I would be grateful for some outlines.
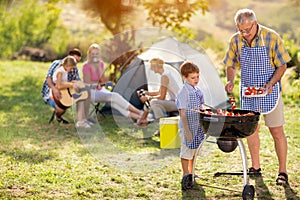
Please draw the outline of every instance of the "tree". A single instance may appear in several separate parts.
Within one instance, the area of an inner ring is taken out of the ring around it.
[[[173,1],[165,0],[157,0],[155,1],[147,1],[143,4],[147,10],[149,15],[148,20],[150,20],[154,26],[158,26],[173,30],[179,30],[185,28],[181,25],[186,21],[190,21],[191,17],[196,14],[197,10],[202,10],[203,16],[208,10],[208,2],[204,0],[197,1],[192,3],[188,0],[171,0]]]
[[[114,0],[110,1],[104,0],[85,0],[81,2],[81,4],[83,9],[89,12],[93,15],[95,16],[99,16],[101,21],[110,32],[114,35],[121,32],[123,28],[127,25],[129,20],[127,19],[129,15],[133,12],[134,8],[135,7],[131,4],[125,4],[123,0]]]
[[[148,16],[146,19],[150,21],[153,26],[157,26],[178,32],[183,33],[186,35],[190,32],[182,25],[184,21],[189,21],[194,14],[200,9],[204,15],[208,10],[208,5],[207,1],[203,0],[192,2],[189,0],[129,0],[126,1],[122,0],[112,0],[108,1],[104,0],[82,0],[82,8],[87,11],[92,13],[95,16],[99,16],[101,21],[110,32],[114,35],[116,35],[127,29],[133,30],[124,34],[123,37],[118,37],[112,42],[104,47],[104,60],[109,63],[110,79],[112,81],[116,81],[121,71],[126,69],[126,65],[139,54],[139,49],[135,50],[131,50],[131,42],[134,42],[134,30],[131,28],[135,26],[136,21],[134,16],[135,12],[143,12],[144,10],[148,11]],[[110,55],[119,55],[119,57],[113,60]],[[122,52],[127,52],[123,54]]]
[[[204,15],[208,10],[208,2],[204,0],[197,1],[185,0],[130,0],[126,1],[122,0],[112,0],[108,1],[104,0],[86,0],[82,2],[82,6],[84,10],[91,12],[94,16],[99,16],[101,21],[106,27],[113,35],[117,34],[124,30],[128,27],[133,27],[136,20],[131,16],[141,7],[148,11],[148,19],[152,24],[152,25],[173,30],[178,30],[183,29],[182,23],[190,20],[193,15],[195,15],[198,10],[201,10]]]

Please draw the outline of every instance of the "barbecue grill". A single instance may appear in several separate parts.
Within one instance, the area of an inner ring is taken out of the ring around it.
[[[241,110],[237,109],[233,110],[228,109],[227,112],[229,112],[234,116],[220,115],[214,113],[210,110],[205,110],[210,112],[199,112],[200,116],[200,124],[206,135],[204,141],[200,145],[195,155],[198,155],[204,142],[206,142],[208,137],[215,137],[217,140],[217,144],[220,150],[229,153],[235,150],[238,145],[241,154],[243,170],[242,172],[219,172],[215,173],[215,176],[226,175],[224,174],[235,175],[243,175],[244,185],[242,195],[243,199],[253,199],[255,193],[254,186],[249,184],[249,174],[257,175],[251,171],[251,173],[247,172],[247,162],[245,150],[244,145],[242,139],[251,135],[255,132],[259,121],[260,113],[246,110]],[[195,179],[194,175],[196,160],[196,156],[193,165],[193,173],[188,175],[184,176],[182,180],[182,189],[189,189],[193,187]]]

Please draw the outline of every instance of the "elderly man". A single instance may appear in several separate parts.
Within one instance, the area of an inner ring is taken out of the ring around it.
[[[269,129],[274,141],[275,149],[278,158],[279,166],[278,176],[276,180],[276,184],[283,185],[288,183],[288,178],[286,166],[287,156],[287,141],[284,132],[283,125],[285,122],[284,117],[283,104],[281,92],[281,85],[280,80],[286,69],[286,63],[291,59],[285,48],[280,36],[273,30],[258,23],[254,11],[247,9],[242,9],[237,11],[234,19],[238,31],[230,38],[229,46],[224,61],[227,72],[227,82],[225,89],[228,93],[232,93],[234,85],[234,80],[236,72],[236,67],[240,67],[241,77],[240,91],[244,87],[253,86],[266,88],[268,95],[260,97],[247,98],[240,93],[241,103],[241,109],[256,111],[261,111],[264,117],[265,124]],[[260,141],[258,133],[260,127],[259,125],[254,134],[248,137],[247,140],[252,162],[252,167],[248,169],[250,173],[261,175],[260,161],[259,157]]]

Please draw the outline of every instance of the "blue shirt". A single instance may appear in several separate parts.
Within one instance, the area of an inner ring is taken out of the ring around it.
[[[187,83],[185,83],[183,87],[177,96],[176,103],[178,110],[183,109],[185,109],[188,125],[188,126],[190,130],[193,135],[193,138],[191,142],[185,141],[183,141],[189,149],[194,149],[198,148],[201,143],[204,139],[204,132],[201,128],[200,119],[200,115],[198,112],[192,111],[195,110],[200,109],[202,104],[204,103],[204,96],[202,92],[198,87],[194,87]],[[181,119],[179,122],[179,126],[182,130],[182,122]]]
[[[49,98],[49,94],[50,88],[46,81],[47,77],[52,77],[57,67],[59,67],[62,62],[62,60],[56,60],[54,61],[53,61],[49,69],[45,80],[43,84],[41,92],[43,100],[44,100],[46,103]],[[72,71],[68,73],[68,81],[76,80],[80,80],[79,72],[77,67],[75,67]]]

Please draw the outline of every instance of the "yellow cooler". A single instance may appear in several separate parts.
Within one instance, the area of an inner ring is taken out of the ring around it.
[[[171,149],[180,148],[181,144],[178,125],[179,117],[180,116],[175,116],[177,117],[160,118],[159,125],[160,123],[160,148]]]

